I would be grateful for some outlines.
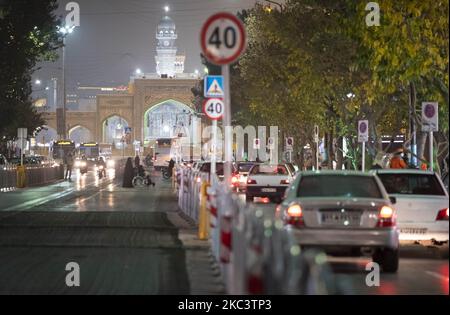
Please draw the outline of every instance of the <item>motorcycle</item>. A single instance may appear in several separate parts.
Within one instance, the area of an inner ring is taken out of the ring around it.
[[[102,179],[105,175],[106,177],[106,171],[104,166],[103,165],[99,165],[98,168],[98,175],[99,179]]]
[[[87,163],[86,161],[82,161],[81,160],[80,165],[79,171],[80,169],[80,174],[86,174],[88,172],[88,168]]]

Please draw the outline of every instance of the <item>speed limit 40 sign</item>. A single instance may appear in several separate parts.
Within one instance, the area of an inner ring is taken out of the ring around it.
[[[213,120],[217,120],[221,118],[223,116],[224,110],[224,105],[223,100],[215,98],[206,99],[203,105],[203,111],[209,118]]]
[[[244,27],[241,21],[237,17],[232,14],[224,12],[220,12],[211,16],[204,24],[201,31],[201,48],[206,58],[213,63],[219,65],[223,65],[231,63],[239,57],[245,48],[246,44],[246,36]]]

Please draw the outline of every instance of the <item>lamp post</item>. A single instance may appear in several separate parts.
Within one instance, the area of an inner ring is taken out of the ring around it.
[[[74,31],[74,26],[71,27],[65,26],[62,27],[59,27],[58,32],[63,35],[62,57],[62,78],[63,94],[62,115],[62,127],[63,125],[62,133],[61,135],[63,139],[66,139],[66,90],[65,67],[65,56],[66,36]]]

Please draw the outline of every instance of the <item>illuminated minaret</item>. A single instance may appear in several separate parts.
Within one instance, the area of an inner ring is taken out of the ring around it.
[[[156,34],[157,44],[155,60],[156,62],[156,73],[162,77],[176,77],[176,73],[183,73],[184,69],[184,62],[185,56],[177,56],[177,48],[175,44],[177,38],[176,27],[174,22],[167,14],[170,8],[166,5],[165,10],[166,15],[161,19],[158,25]]]

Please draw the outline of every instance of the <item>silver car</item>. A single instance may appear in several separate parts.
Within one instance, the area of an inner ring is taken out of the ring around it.
[[[345,251],[353,255],[372,255],[373,261],[378,263],[384,272],[396,272],[398,268],[398,261],[399,233],[396,223],[396,213],[394,208],[395,198],[390,199],[378,177],[373,174],[353,171],[319,171],[315,172],[303,172],[299,173],[286,192],[285,199],[277,208],[277,216],[282,219],[287,230],[294,235],[297,242],[303,247],[318,247],[330,253]]]

